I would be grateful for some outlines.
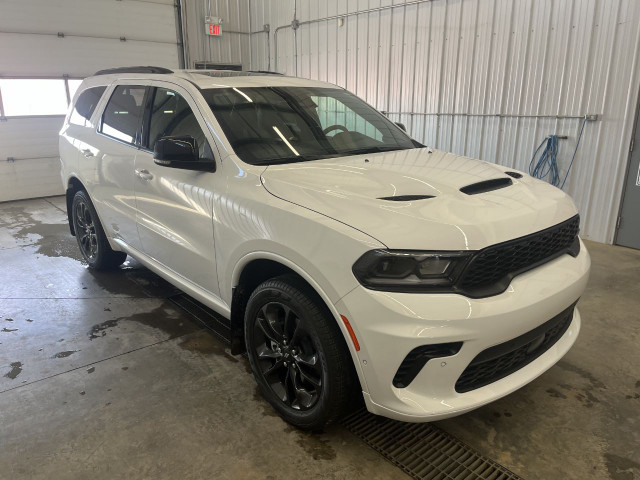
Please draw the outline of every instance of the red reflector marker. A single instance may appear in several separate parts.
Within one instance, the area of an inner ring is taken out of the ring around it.
[[[360,346],[352,327],[351,326],[348,320],[344,315],[340,315],[348,331],[352,341],[355,347],[356,351],[360,351]]]

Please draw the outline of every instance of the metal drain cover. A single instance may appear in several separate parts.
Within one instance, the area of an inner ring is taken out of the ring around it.
[[[430,423],[404,423],[371,414],[365,410],[361,410],[344,419],[342,423],[350,432],[357,436],[391,462],[415,479],[442,480],[464,479],[501,480],[522,479],[503,466],[483,456],[442,430]]]

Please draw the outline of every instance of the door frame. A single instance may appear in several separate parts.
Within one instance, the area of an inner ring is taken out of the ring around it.
[[[640,119],[640,88],[639,86],[636,96],[636,106],[630,141],[627,150],[627,159],[620,200],[617,212],[614,230],[613,245],[618,245],[618,237],[620,226],[620,221],[625,199],[629,177],[631,173],[631,167],[633,151],[640,147],[640,138],[638,138],[638,145],[636,145],[636,133]]]

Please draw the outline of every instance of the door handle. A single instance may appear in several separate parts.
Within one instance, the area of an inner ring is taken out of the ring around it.
[[[89,149],[85,149],[83,150],[82,151],[84,156],[88,158],[94,156],[94,153]]]
[[[148,170],[144,169],[136,169],[135,172],[136,176],[143,180],[149,180],[153,179],[153,174],[151,174]]]

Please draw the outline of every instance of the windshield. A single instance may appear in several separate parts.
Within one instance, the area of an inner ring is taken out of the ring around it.
[[[235,152],[244,161],[251,164],[269,164],[304,161],[339,156],[416,148],[419,144],[411,139],[388,119],[356,96],[342,89],[299,87],[258,87],[254,88],[227,88],[205,89],[202,93],[218,121]]]

